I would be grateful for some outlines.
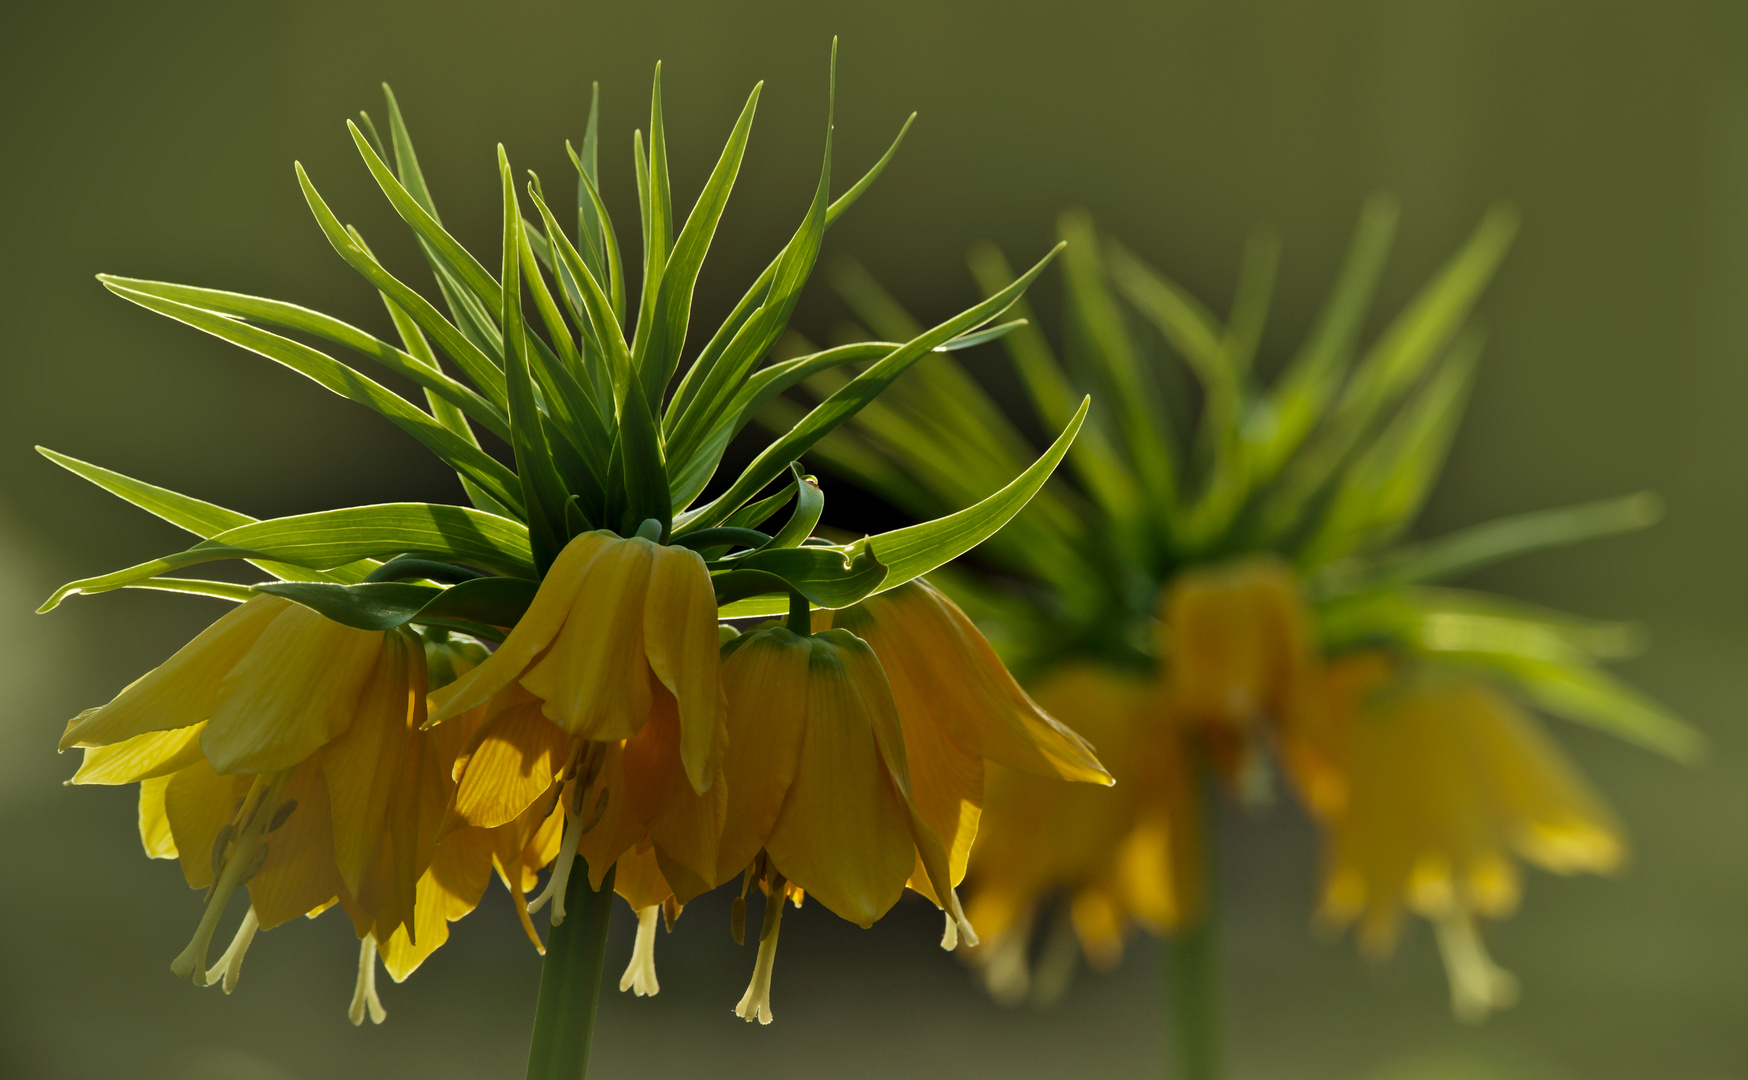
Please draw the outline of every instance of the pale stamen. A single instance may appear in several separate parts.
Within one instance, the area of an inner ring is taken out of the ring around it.
[[[375,976],[376,970],[377,943],[373,933],[367,933],[361,943],[358,971],[354,994],[348,1008],[348,1017],[353,1026],[361,1026],[367,1010],[373,1024],[379,1025],[386,1019],[386,1011],[382,1005],[377,992]]]
[[[953,951],[961,944],[974,948],[980,944],[980,939],[966,917],[955,889],[948,889],[948,903],[945,909],[946,926],[940,946],[945,950]]]
[[[1477,1024],[1494,1011],[1515,1005],[1519,995],[1518,982],[1512,974],[1494,963],[1485,948],[1472,917],[1465,911],[1434,921],[1438,943],[1450,984],[1452,1011],[1458,1020]]]
[[[566,831],[561,843],[561,848],[544,888],[534,899],[528,901],[526,908],[529,913],[535,913],[550,900],[552,904],[552,910],[549,917],[550,925],[556,927],[562,923],[566,915],[565,900],[568,883],[577,854],[581,835],[585,831],[580,820],[572,814],[567,803],[564,809],[566,817]]]
[[[781,886],[775,886],[767,896],[764,922],[753,976],[747,990],[734,1010],[736,1015],[750,1022],[756,1019],[762,1026],[771,1023],[773,1018],[770,1002],[772,975],[784,899]]]
[[[228,995],[233,992],[240,978],[240,973],[245,955],[259,928],[259,920],[254,909],[251,905],[228,948],[214,967],[207,971],[205,978],[208,985],[221,981],[223,992]]]
[[[654,945],[656,929],[663,905],[653,905],[638,912],[638,925],[632,957],[619,983],[620,991],[632,990],[638,996],[654,996],[660,989],[654,962]]]
[[[1030,994],[1032,981],[1028,955],[1030,921],[1026,920],[1008,929],[994,941],[983,955],[982,973],[985,986],[992,998],[1000,1004],[1014,1006],[1024,1002]]]
[[[257,848],[271,816],[261,812],[265,805],[276,804],[290,774],[289,769],[270,779],[267,775],[257,775],[240,808],[244,815],[240,825],[234,821],[236,839],[209,894],[205,910],[191,941],[172,963],[172,972],[180,978],[189,978],[197,985],[206,985],[209,978],[206,957],[212,938],[229,899],[239,885],[260,868]]]

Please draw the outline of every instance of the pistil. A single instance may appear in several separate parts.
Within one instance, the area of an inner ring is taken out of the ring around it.
[[[638,912],[638,925],[632,958],[619,983],[619,991],[633,990],[636,996],[654,996],[660,989],[654,962],[654,945],[656,928],[662,911],[662,905],[653,905]]]
[[[367,933],[360,943],[360,953],[355,991],[348,1009],[348,1017],[353,1026],[361,1026],[367,1010],[373,1024],[379,1025],[386,1019],[386,1011],[382,1005],[377,992],[375,979],[376,969],[377,943],[373,933]]]
[[[207,951],[230,896],[260,868],[265,849],[258,846],[272,816],[263,811],[268,804],[276,805],[290,774],[288,770],[272,776],[258,774],[238,810],[240,820],[234,820],[229,827],[233,839],[228,853],[222,855],[222,867],[208,897],[205,911],[192,939],[172,964],[172,972],[181,978],[190,978],[197,985],[206,985],[210,977],[206,965]]]
[[[228,948],[214,967],[207,971],[205,978],[208,985],[221,980],[223,992],[228,995],[233,992],[240,978],[240,972],[245,955],[259,928],[259,921],[252,904]]]

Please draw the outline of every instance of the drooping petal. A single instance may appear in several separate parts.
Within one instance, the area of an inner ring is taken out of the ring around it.
[[[448,923],[460,919],[476,907],[491,877],[491,856],[489,843],[481,830],[469,828],[452,833],[436,850],[431,866],[419,880],[412,928],[400,927],[378,948],[386,969],[397,984],[403,981],[449,938]]]
[[[219,687],[219,698],[200,742],[208,761],[221,773],[266,773],[292,767],[347,730],[384,643],[383,633],[359,630],[337,623],[300,604],[288,604],[261,634],[248,654],[232,668]]]
[[[217,836],[230,822],[253,780],[250,776],[219,776],[203,758],[174,774],[165,789],[165,812],[186,880],[191,888],[207,888],[215,879],[212,856]]]
[[[726,784],[699,794],[693,789],[681,758],[684,736],[675,698],[658,685],[650,717],[638,735],[625,743],[621,760],[622,793],[634,815],[644,824],[657,849],[658,858],[683,903],[719,884],[718,856],[727,804]]]
[[[618,538],[607,532],[587,532],[572,539],[560,553],[541,582],[532,603],[502,643],[488,658],[431,695],[431,724],[442,723],[487,701],[523,674],[534,659],[551,645],[577,605],[586,571],[600,553],[609,548]]]
[[[127,740],[146,732],[187,728],[208,719],[219,700],[220,686],[226,675],[243,659],[270,624],[293,603],[277,596],[258,596],[225,614],[160,666],[134,682],[108,704],[81,717],[62,737],[60,750],[78,746],[102,746]]]
[[[708,571],[698,553],[679,547],[654,547],[645,607],[643,632],[645,653],[651,670],[678,702],[682,760],[694,790],[702,794],[711,784],[726,732],[726,706],[721,684],[716,600]]]
[[[186,728],[149,732],[106,746],[84,748],[83,761],[70,782],[74,784],[125,784],[168,776],[201,758],[200,734],[206,723],[202,722]]]
[[[314,760],[298,768],[286,786],[279,805],[273,811],[280,827],[266,834],[267,856],[259,871],[247,884],[251,901],[262,928],[267,930],[319,908],[346,890],[335,864],[334,828],[330,810],[331,799],[320,767]]]
[[[841,656],[856,639],[836,629],[810,638],[806,730],[794,779],[765,847],[775,867],[833,913],[867,928],[896,903],[918,858],[909,807],[875,738],[876,710],[883,710],[896,730],[896,709],[885,689],[885,701],[852,678]]]
[[[178,858],[178,853],[165,808],[166,791],[171,777],[167,775],[150,778],[141,782],[139,794],[139,829],[143,846],[148,857],[158,859]]]
[[[1111,779],[1085,740],[1042,709],[1014,680],[981,633],[949,598],[920,579],[872,597],[833,616],[833,623],[867,640],[883,665],[908,733],[926,722],[941,729],[966,752],[1024,771],[1071,780],[1107,784]]]
[[[618,858],[614,887],[615,892],[629,903],[635,912],[660,905],[673,895],[673,890],[661,873],[653,847],[633,848]]]
[[[356,707],[356,713],[345,733],[322,750],[321,766],[331,800],[336,864],[347,889],[356,897],[361,891],[366,871],[380,850],[389,803],[407,758],[411,731],[417,727],[415,710],[424,703],[423,650],[415,658],[401,634],[388,634]]]
[[[645,603],[655,545],[640,539],[608,542],[588,566],[578,594],[578,609],[565,623],[545,655],[534,662],[521,679],[523,687],[542,700],[545,715],[575,738],[605,741],[629,738],[641,727],[651,708],[650,673],[644,642]]]
[[[483,828],[496,828],[515,820],[552,787],[556,774],[563,767],[570,750],[569,737],[542,714],[540,702],[518,687],[510,687],[493,700],[486,720],[456,763],[458,785],[454,805],[455,816],[466,824]]]
[[[1278,714],[1288,706],[1311,666],[1311,625],[1296,576],[1288,565],[1275,556],[1259,556],[1216,567],[1200,568],[1180,575],[1161,599],[1160,656],[1169,657],[1174,698],[1187,719],[1244,726],[1271,710]]]
[[[721,881],[745,869],[768,839],[796,775],[808,722],[808,699],[802,688],[808,683],[810,642],[778,626],[746,634],[722,665],[722,680],[728,703],[728,742],[723,769],[728,799],[716,876]]]

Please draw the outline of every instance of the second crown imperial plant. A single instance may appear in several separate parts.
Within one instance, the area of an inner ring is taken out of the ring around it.
[[[680,218],[671,200],[658,66],[647,131],[633,134],[642,266],[628,268],[600,194],[596,110],[571,158],[576,170],[574,217],[532,177],[520,185],[501,146],[502,246],[489,269],[446,231],[392,94],[384,134],[365,116],[349,127],[360,157],[426,257],[436,303],[381,264],[359,230],[342,223],[300,165],[296,179],[328,243],[381,297],[395,340],[296,305],[209,288],[103,275],[114,294],[279,363],[389,419],[455,471],[471,506],[396,502],[260,520],[50,451],[50,460],[200,537],[190,549],[61,588],[43,610],[72,595],[139,586],[219,598],[237,605],[155,670],[69,723],[60,746],[84,750],[74,783],[139,784],[139,829],[148,856],[176,860],[203,902],[175,974],[233,991],[255,934],[338,906],[361,944],[350,1019],[386,1015],[375,985],[378,956],[396,981],[407,977],[478,903],[494,872],[516,898],[526,934],[543,946],[528,912],[546,910],[551,923],[529,1074],[574,1074],[586,1060],[611,889],[638,911],[637,947],[621,987],[655,993],[654,930],[703,892],[735,882],[732,933],[741,939],[754,885],[765,898],[752,980],[735,1012],[768,1023],[782,904],[807,898],[864,927],[882,917],[908,886],[944,910],[944,947],[978,942],[956,894],[976,828],[986,766],[1102,786],[1112,782],[1089,746],[1025,695],[963,612],[921,577],[993,535],[1036,494],[1081,428],[1084,401],[1043,455],[977,503],[940,518],[842,545],[816,536],[824,495],[798,459],[922,358],[1000,336],[1018,324],[999,323],[1055,252],[986,301],[900,343],[858,343],[767,364],[832,222],[864,194],[898,145],[834,198],[830,119],[819,178],[798,229],[686,365],[692,289],[741,163],[760,90],[755,87],[693,209]],[[705,500],[726,447],[768,401],[803,378],[850,364],[861,369]],[[174,576],[182,567],[245,559],[275,579],[254,587]],[[410,401],[332,354],[337,346],[423,389]],[[239,889],[249,904],[225,948],[220,924]]]

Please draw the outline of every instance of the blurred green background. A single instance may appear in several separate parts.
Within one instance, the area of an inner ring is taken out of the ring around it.
[[[816,175],[831,34],[840,34],[838,176],[866,168],[913,108],[922,115],[894,167],[828,238],[827,255],[855,253],[920,316],[943,316],[973,299],[961,254],[986,236],[1027,260],[1046,248],[1056,212],[1075,203],[1216,307],[1226,304],[1245,229],[1265,218],[1284,234],[1286,258],[1266,350],[1278,359],[1309,326],[1367,191],[1393,188],[1405,213],[1379,310],[1392,312],[1500,195],[1520,203],[1526,226],[1483,310],[1492,332],[1477,395],[1425,528],[1648,487],[1667,497],[1669,519],[1654,531],[1489,572],[1485,585],[1592,615],[1643,619],[1655,643],[1626,673],[1712,734],[1713,760],[1690,772],[1577,729],[1559,733],[1632,824],[1637,858],[1620,882],[1533,878],[1524,910],[1491,936],[1497,957],[1526,983],[1522,1005],[1475,1030],[1449,1020],[1442,975],[1424,927],[1380,970],[1307,932],[1315,863],[1313,833],[1291,808],[1221,825],[1235,1072],[1244,1079],[1748,1078],[1748,732],[1741,723],[1748,475],[1748,18],[1740,4],[1040,2],[488,4],[298,2],[14,6],[0,41],[0,251],[6,351],[0,437],[0,1073],[26,1078],[520,1077],[538,969],[499,889],[408,985],[384,987],[388,1024],[356,1031],[344,1022],[357,946],[333,916],[260,938],[236,996],[192,989],[167,973],[200,910],[174,868],[139,854],[131,790],[60,788],[75,763],[50,751],[66,717],[104,700],[218,614],[215,602],[135,592],[77,599],[47,618],[29,612],[55,584],[181,547],[182,535],[59,471],[29,451],[36,442],[258,515],[402,498],[454,498],[450,480],[401,433],[285,371],[109,297],[91,278],[100,269],[295,299],[387,333],[376,297],[333,256],[303,207],[289,164],[300,158],[332,204],[398,267],[416,257],[358,160],[341,123],[395,84],[447,224],[478,251],[496,249],[495,141],[553,182],[569,173],[561,142],[582,132],[589,79],[602,82],[608,201],[635,221],[627,142],[645,116],[652,64],[663,68],[677,201],[693,197],[752,82],[768,80],[751,152],[700,287],[699,320],[714,321],[795,226]],[[788,1077],[1158,1076],[1161,1009],[1150,944],[1049,1013],[997,1009],[938,948],[934,909],[911,904],[864,932],[811,907],[786,922],[771,1029],[748,1028],[729,1013],[752,966],[713,897],[658,943],[661,996],[604,1000],[594,1076]],[[843,309],[816,283],[796,322],[821,337]],[[614,971],[629,952],[629,918],[615,926]]]

